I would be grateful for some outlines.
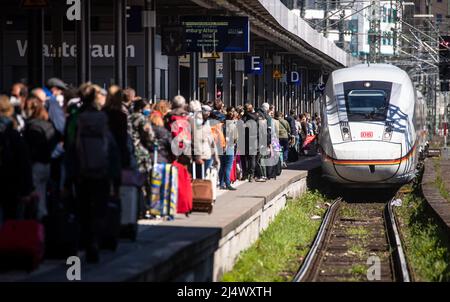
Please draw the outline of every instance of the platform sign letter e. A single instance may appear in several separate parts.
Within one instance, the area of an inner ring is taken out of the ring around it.
[[[69,21],[76,21],[74,20],[80,21],[81,19],[81,0],[67,0],[66,4],[71,6],[68,8],[66,16]]]
[[[248,74],[261,75],[263,72],[263,58],[262,58],[259,56],[252,56],[246,58],[246,73]]]
[[[66,262],[66,264],[70,266],[67,271],[66,276],[68,281],[81,281],[81,261],[79,257],[73,256],[75,257],[69,257]]]

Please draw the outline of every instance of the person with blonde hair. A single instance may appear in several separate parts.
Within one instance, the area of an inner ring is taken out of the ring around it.
[[[158,158],[157,156],[158,163],[170,163],[174,161],[174,157],[171,151],[171,141],[172,139],[170,131],[165,127],[164,122],[164,118],[169,111],[170,105],[168,102],[163,100],[159,102],[155,105],[153,110],[150,116],[150,122],[153,128],[154,133],[155,137],[155,142],[158,146]],[[151,153],[151,157],[153,158],[155,150],[153,146]]]
[[[0,117],[11,119],[13,122],[14,108],[7,96],[3,95],[0,95]]]
[[[162,100],[160,101],[154,105],[154,111],[158,111],[159,112],[164,116],[170,112],[171,108],[170,104],[169,102],[165,100]]]

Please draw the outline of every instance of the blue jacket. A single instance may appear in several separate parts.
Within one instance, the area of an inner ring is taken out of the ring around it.
[[[62,108],[57,101],[55,96],[51,96],[48,100],[48,105],[47,103],[48,108],[49,118],[50,120],[53,124],[55,128],[59,133],[62,137],[64,135],[65,129],[66,120],[64,112]]]

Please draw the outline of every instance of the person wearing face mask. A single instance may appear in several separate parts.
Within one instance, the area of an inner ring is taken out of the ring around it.
[[[47,104],[47,108],[49,115],[49,119],[54,125],[57,131],[62,135],[64,134],[65,124],[65,115],[63,110],[64,100],[64,91],[68,89],[68,85],[61,80],[57,78],[52,78],[47,81],[47,86],[51,93],[51,95],[48,100]]]
[[[21,132],[25,129],[25,119],[27,118],[25,112],[26,99],[28,98],[28,89],[26,85],[22,83],[17,83],[12,86],[11,91],[11,96],[10,101],[14,108],[14,118],[16,122],[18,131]]]
[[[61,190],[63,186],[63,181],[65,178],[65,172],[63,163],[65,155],[64,144],[63,145],[66,123],[66,116],[63,108],[64,104],[64,92],[68,89],[68,85],[58,78],[52,78],[47,81],[47,87],[51,94],[48,99],[46,105],[49,117],[49,121],[55,127],[58,139],[58,143],[52,153],[51,166],[51,191],[57,195]]]
[[[131,131],[134,148],[135,156],[137,160],[138,169],[142,173],[147,174],[150,170],[152,166],[150,151],[152,149],[155,136],[154,132],[149,119],[151,112],[149,103],[145,100],[141,99],[141,100],[135,102],[133,108],[133,112],[130,118],[132,127]]]

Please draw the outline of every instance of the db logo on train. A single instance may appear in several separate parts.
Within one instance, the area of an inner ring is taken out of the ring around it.
[[[361,133],[361,138],[372,138],[374,137],[374,133],[371,131],[364,131],[362,132]]]

